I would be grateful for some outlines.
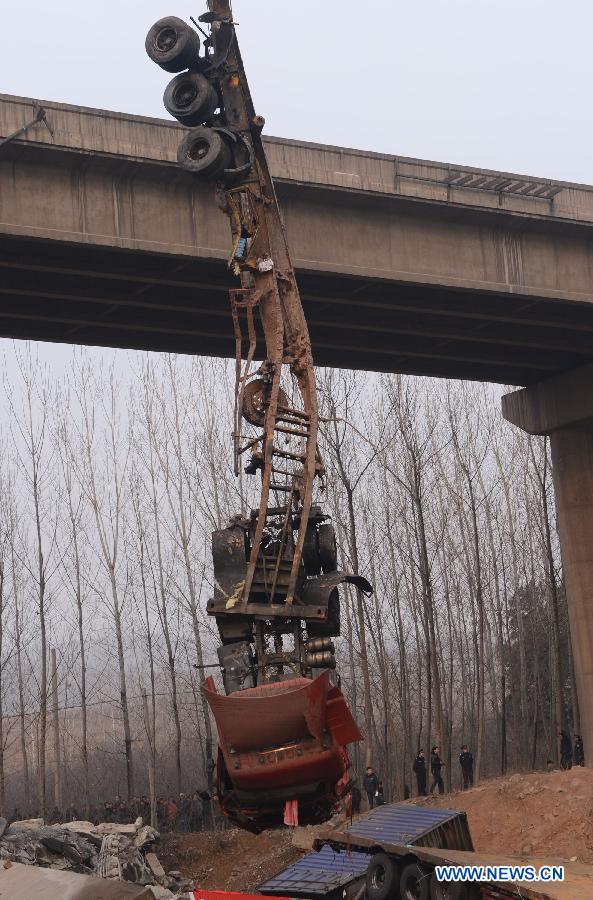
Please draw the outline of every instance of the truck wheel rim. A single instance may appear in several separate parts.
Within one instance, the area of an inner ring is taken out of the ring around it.
[[[177,41],[177,34],[174,28],[169,27],[165,27],[158,32],[155,38],[155,48],[162,53],[166,53],[173,49]]]
[[[372,884],[375,889],[380,889],[384,886],[386,878],[386,874],[385,869],[382,865],[377,865],[373,871],[372,876]]]

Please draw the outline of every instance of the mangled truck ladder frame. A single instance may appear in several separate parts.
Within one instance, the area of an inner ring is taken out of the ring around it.
[[[243,464],[245,473],[261,475],[260,504],[250,517],[235,516],[229,527],[213,534],[215,596],[208,604],[208,613],[216,617],[223,645],[218,654],[224,670],[228,646],[254,641],[258,683],[283,674],[285,667],[297,675],[310,675],[313,668],[334,666],[332,636],[339,633],[338,583],[353,580],[368,592],[368,582],[338,572],[334,532],[329,519],[313,501],[315,479],[323,483],[324,467],[318,448],[319,413],[310,338],[287,245],[285,232],[261,137],[264,120],[256,115],[243,66],[229,0],[208,0],[208,11],[195,24],[204,37],[204,54],[200,55],[200,36],[180,19],[168,16],[155,24],[145,39],[148,55],[168,72],[180,72],[167,87],[163,101],[168,111],[189,129],[177,152],[180,165],[199,180],[214,182],[218,204],[231,221],[232,247],[229,266],[242,285],[230,293],[236,349],[234,433],[235,475]],[[283,634],[293,634],[294,649],[290,652],[283,647]],[[235,689],[249,684],[248,665],[243,665],[243,682],[234,682]],[[300,620],[307,622],[306,638],[301,631]]]

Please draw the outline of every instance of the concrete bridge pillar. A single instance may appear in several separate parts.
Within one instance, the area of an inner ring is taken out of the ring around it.
[[[593,767],[593,366],[589,365],[503,397],[503,414],[506,419],[531,434],[550,436],[559,535],[571,633],[575,674],[579,703],[586,764]]]

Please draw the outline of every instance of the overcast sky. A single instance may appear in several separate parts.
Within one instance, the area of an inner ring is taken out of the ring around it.
[[[374,0],[373,4],[347,0],[234,0],[234,12],[256,108],[267,119],[267,134],[593,184],[593,52],[593,0],[420,0]],[[3,46],[0,56],[0,92],[154,116],[166,116],[161,98],[169,76],[149,61],[144,50],[145,34],[154,21],[165,15],[198,16],[207,6],[182,0],[104,0],[96,4],[75,0],[5,2],[2,9]],[[40,345],[41,356],[58,368],[69,359],[56,345]],[[15,369],[11,344],[2,340],[8,369]],[[98,357],[111,354],[107,351],[93,351]]]
[[[266,119],[269,134],[593,184],[593,128],[591,111],[593,86],[593,0],[374,0],[373,4],[348,0],[234,0],[234,12],[256,107]],[[161,100],[168,76],[147,60],[144,49],[145,33],[154,20],[171,13],[186,19],[203,11],[205,4],[176,0],[104,0],[96,4],[75,0],[3,2],[2,16],[3,44],[0,59],[0,92],[155,116],[165,115]]]

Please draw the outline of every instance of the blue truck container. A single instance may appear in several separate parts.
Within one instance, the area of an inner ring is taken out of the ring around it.
[[[355,849],[340,850],[326,843],[317,851],[313,851],[259,887],[259,891],[264,894],[304,898],[337,896],[347,884],[365,875],[372,853],[381,850],[384,844],[408,847],[428,847],[472,851],[473,847],[465,813],[447,809],[401,803],[395,803],[378,807],[354,822],[342,832],[356,846],[364,845],[366,852]]]

